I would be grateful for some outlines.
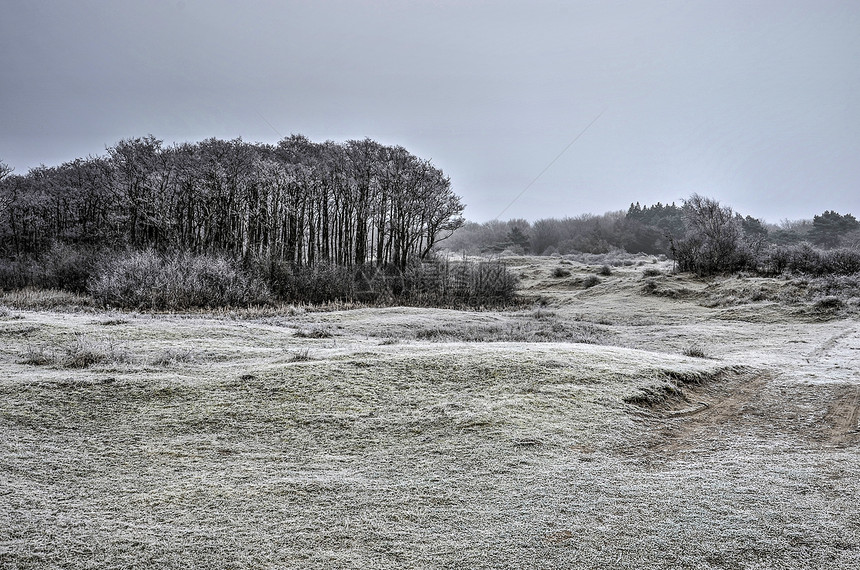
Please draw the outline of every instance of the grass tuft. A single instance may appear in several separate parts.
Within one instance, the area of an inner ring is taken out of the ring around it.
[[[708,358],[701,345],[696,344],[692,344],[683,350],[683,355],[694,358]]]
[[[289,362],[307,362],[312,360],[308,349],[306,349],[301,351],[295,352],[290,355]]]
[[[175,348],[170,347],[149,360],[149,364],[156,366],[169,366],[179,364],[189,364],[197,361],[195,354],[191,349]]]
[[[83,369],[98,365],[117,364],[126,364],[133,360],[128,350],[123,346],[109,340],[101,339],[94,339],[81,335],[77,335],[69,344],[51,346],[37,345],[28,345],[21,357],[20,363],[37,366],[53,366],[66,369]]]

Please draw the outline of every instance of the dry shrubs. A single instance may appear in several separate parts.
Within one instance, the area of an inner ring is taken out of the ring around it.
[[[6,292],[0,295],[0,302],[10,307],[21,310],[51,310],[62,309],[79,310],[92,307],[93,303],[92,298],[68,291],[52,289],[36,289],[28,287],[27,288]]]
[[[87,285],[102,257],[98,251],[91,248],[72,246],[56,242],[53,246],[37,258],[22,258],[14,260],[0,258],[0,289],[21,289],[27,287],[36,287],[42,289],[63,289],[70,292],[85,293]]]
[[[761,272],[766,274],[777,275],[787,272],[814,276],[835,275],[851,275],[860,272],[860,251],[848,248],[842,248],[827,250],[822,250],[805,243],[793,246],[775,246],[769,250],[761,265]]]
[[[152,250],[136,252],[129,252],[105,261],[89,288],[94,298],[104,305],[139,309],[176,310],[222,306],[245,306],[269,302],[270,295],[265,283],[251,274],[236,267],[233,261],[223,256],[211,255],[193,255],[188,253],[160,254]]]
[[[583,288],[587,289],[591,288],[601,283],[601,281],[596,275],[590,275],[583,280]]]
[[[194,352],[188,349],[174,348],[171,347],[164,350],[149,360],[149,364],[156,366],[169,366],[179,364],[187,364],[194,363],[197,359]]]
[[[400,304],[424,306],[496,306],[511,303],[515,298],[518,279],[501,261],[464,261],[431,260],[409,264],[404,270],[392,265],[366,264],[352,268],[324,263],[311,267],[275,262],[271,262],[264,267],[265,276],[275,296],[286,302],[320,304],[334,301],[379,304]]]
[[[651,408],[679,402],[688,402],[685,388],[691,385],[700,385],[717,381],[724,378],[748,373],[749,370],[741,366],[726,366],[715,370],[707,371],[692,371],[682,372],[670,369],[653,371],[653,382],[643,387],[636,393],[623,399],[626,403],[647,408]]]
[[[820,298],[814,302],[813,309],[818,312],[831,312],[839,310],[845,306],[845,302],[837,296],[827,296]]]

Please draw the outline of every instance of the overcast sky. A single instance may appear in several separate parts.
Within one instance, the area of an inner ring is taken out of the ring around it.
[[[767,221],[807,218],[826,209],[860,214],[860,1],[650,0],[625,1],[475,0],[225,1],[3,0],[0,15],[0,159],[22,173],[41,163],[51,165],[105,151],[105,147],[125,138],[152,134],[168,143],[216,137],[271,142],[297,132],[319,141],[370,137],[384,143],[401,145],[444,170],[467,205],[466,217],[479,222],[495,218],[528,187],[501,218],[539,219],[625,209],[631,203],[673,202],[697,191]],[[531,187],[527,186],[593,121],[591,125]]]

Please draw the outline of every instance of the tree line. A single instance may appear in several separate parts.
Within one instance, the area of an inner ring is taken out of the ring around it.
[[[679,205],[658,203],[651,205],[631,204],[627,210],[612,211],[601,215],[584,214],[574,217],[541,219],[533,222],[524,219],[494,220],[485,223],[465,222],[443,246],[453,252],[496,254],[503,252],[540,255],[585,253],[602,254],[617,251],[674,256],[673,245],[702,230],[702,207],[708,212],[710,221],[719,221],[718,226],[728,228],[751,243],[763,246],[790,246],[805,243],[824,249],[860,246],[860,224],[851,213],[843,214],[828,210],[807,220],[784,220],[778,224],[770,224],[748,215],[744,216],[712,199],[693,194]]]
[[[79,159],[53,167],[41,166],[19,176],[0,161],[0,290],[32,287],[77,292],[104,306],[159,310],[183,310],[196,307],[241,306],[276,303],[312,303],[345,302],[450,306],[486,306],[513,302],[517,278],[500,262],[451,261],[435,257],[435,247],[462,224],[463,204],[441,169],[398,146],[386,146],[370,139],[317,143],[295,134],[272,145],[213,139],[167,146],[153,136],[123,140],[108,148],[106,155]]]
[[[41,166],[19,176],[4,164],[0,173],[0,255],[7,258],[40,255],[57,243],[99,247],[188,251],[195,254],[226,253],[237,258],[265,258],[302,266],[331,263],[348,267],[367,263],[405,267],[409,259],[425,259],[439,241],[462,224],[463,203],[452,190],[449,178],[429,161],[416,157],[402,147],[383,145],[370,139],[316,143],[296,134],[272,145],[215,139],[167,146],[153,136],[123,140],[108,148],[105,156],[83,158],[53,167]]]

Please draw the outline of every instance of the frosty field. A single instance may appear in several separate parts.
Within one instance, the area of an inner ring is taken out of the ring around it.
[[[850,568],[860,566],[860,337],[855,298],[833,303],[791,297],[791,281],[736,277],[705,281],[671,275],[665,263],[619,266],[585,286],[599,268],[569,261],[558,278],[559,258],[510,259],[533,303],[509,310],[477,311],[393,307],[319,311],[297,308],[177,315],[43,308],[19,293],[0,297],[0,568]]]

